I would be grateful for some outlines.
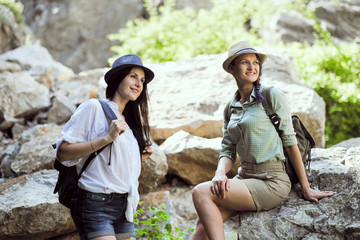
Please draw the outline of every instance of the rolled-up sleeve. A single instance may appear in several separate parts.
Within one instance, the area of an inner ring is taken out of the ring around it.
[[[271,88],[271,99],[274,106],[274,110],[277,114],[280,119],[280,122],[279,129],[281,133],[281,139],[284,147],[288,146],[292,146],[297,144],[296,134],[293,127],[291,113],[291,109],[289,104],[284,93],[279,90],[275,88]]]
[[[224,156],[230,158],[234,163],[236,160],[236,146],[232,140],[229,134],[227,129],[230,115],[228,116],[230,101],[225,107],[223,115],[223,126],[222,130],[223,134],[223,138],[221,144],[221,149],[219,157],[219,159]]]
[[[62,137],[57,141],[56,150],[56,155],[60,144],[64,141],[71,143],[86,142],[96,137],[93,133],[99,132],[105,127],[101,124],[93,124],[99,120],[99,119],[103,119],[101,106],[96,99],[91,99],[84,102],[77,108],[75,112],[71,117],[69,121],[65,124],[62,130]],[[62,162],[62,164],[67,166],[74,165],[78,164],[82,159],[74,159]]]

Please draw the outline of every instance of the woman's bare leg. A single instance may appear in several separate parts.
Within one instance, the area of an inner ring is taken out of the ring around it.
[[[230,217],[233,211],[256,211],[256,206],[249,191],[244,182],[238,179],[230,179],[230,190],[226,193],[226,197],[224,199],[220,199],[210,191],[211,182],[206,182],[198,185],[194,188],[192,193],[193,197],[193,201],[199,217],[198,225],[192,237],[193,240],[201,240],[205,239],[214,240],[225,240],[223,222]]]
[[[202,223],[200,219],[199,220],[198,218],[196,227],[191,239],[196,240],[207,240],[209,239]],[[220,209],[220,210],[222,217],[224,223],[228,218],[229,218],[232,216],[234,211],[225,209]]]

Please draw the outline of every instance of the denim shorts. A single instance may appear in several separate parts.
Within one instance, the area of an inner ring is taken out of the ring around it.
[[[134,223],[128,222],[125,216],[125,212],[127,204],[127,194],[112,193],[110,194],[94,193],[79,189],[76,202],[71,209],[71,215],[78,231],[81,240],[111,235],[116,237],[116,239],[122,239],[134,236]]]

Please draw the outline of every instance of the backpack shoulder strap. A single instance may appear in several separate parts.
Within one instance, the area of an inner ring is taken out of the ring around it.
[[[109,122],[109,123],[113,120],[117,119],[116,115],[115,114],[110,107],[106,102],[106,101],[98,99],[99,103],[100,103],[107,118]]]
[[[224,111],[225,109],[225,116],[224,116],[226,121],[229,122],[231,114],[231,103],[232,103],[234,98],[236,97],[237,93],[237,91],[236,91],[233,96],[233,97],[226,105]]]
[[[272,104],[270,95],[270,91],[272,87],[263,87],[262,93],[264,97],[264,101],[263,99],[262,104],[264,108],[267,115],[270,115],[274,113],[274,111],[272,107]]]
[[[107,119],[109,123],[110,124],[112,120],[118,119],[117,118],[115,114],[107,103],[103,100],[98,99],[98,100],[102,107]],[[95,157],[97,155],[105,148],[109,145],[109,144],[94,152],[90,155],[89,156],[84,164],[84,165],[78,175],[78,180],[80,179],[81,175],[86,169],[87,167],[90,163]]]
[[[228,123],[229,122],[231,113],[231,108],[230,103],[229,101],[226,105],[225,110],[226,111],[225,114],[225,119]]]
[[[279,123],[280,125],[280,120],[278,116],[275,112],[273,108],[271,99],[270,92],[272,87],[263,87],[262,93],[264,97],[264,99],[262,102],[262,104],[264,108],[266,113],[270,119],[276,130],[279,134],[280,136]]]

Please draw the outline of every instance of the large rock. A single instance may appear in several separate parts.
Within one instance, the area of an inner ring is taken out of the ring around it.
[[[338,41],[346,41],[351,42],[359,36],[360,32],[360,2],[357,0],[341,0],[337,2],[331,2],[323,0],[314,0],[309,3],[308,7],[311,9],[315,9],[315,14],[319,19],[321,26],[328,31]]]
[[[148,86],[152,109],[150,123],[152,127],[154,140],[160,143],[181,129],[193,135],[208,138],[222,137],[223,110],[226,104],[230,100],[237,89],[236,83],[232,76],[222,69],[222,62],[226,59],[227,53],[223,54],[200,56],[188,60],[149,65],[156,75],[153,82]],[[299,81],[292,57],[281,49],[260,49],[269,56],[263,67],[262,84],[269,86],[276,86],[285,93],[290,103],[293,113],[298,114],[308,128],[317,143],[316,147],[324,147],[325,143],[324,133],[325,123],[325,103],[314,90],[307,87]]]
[[[48,123],[55,123],[60,125],[65,123],[70,119],[71,115],[75,112],[76,108],[75,104],[66,96],[62,94],[59,92],[60,93],[56,93],[52,101],[52,106],[49,110],[48,112],[47,119]]]
[[[77,106],[90,98],[98,98],[102,99],[105,98],[105,93],[106,85],[103,77],[108,68],[102,68],[100,69],[95,69],[87,71],[82,72],[77,74],[68,81],[64,81],[60,82],[55,86],[54,85],[53,91],[58,93],[60,95],[66,96],[71,102],[73,104]]]
[[[153,154],[147,159],[142,163],[142,167],[140,176],[139,181],[139,193],[147,193],[155,190],[161,183],[165,182],[165,177],[168,172],[168,165],[166,155],[156,144],[152,144]]]
[[[41,0],[29,1],[23,0],[26,22],[33,31],[37,39],[39,39],[42,45],[46,47],[54,58],[78,72],[95,68],[108,66],[107,59],[113,55],[109,49],[116,43],[109,41],[106,37],[108,34],[117,32],[120,28],[125,27],[126,22],[137,17],[141,16],[143,8],[141,0],[120,0],[97,1],[98,0],[80,1]]]
[[[241,214],[241,225],[239,229],[239,234],[241,239],[254,239],[254,235],[257,239],[331,239],[337,240],[344,239],[360,239],[360,210],[359,212],[360,198],[359,186],[360,180],[360,147],[347,149],[343,148],[319,149],[312,150],[311,174],[309,178],[312,188],[316,189],[337,191],[337,194],[331,197],[320,200],[318,204],[306,201],[298,197],[299,191],[292,191],[288,200],[278,207],[272,210],[256,213],[247,213]]]
[[[0,73],[0,109],[4,114],[6,118],[10,118],[17,117],[15,118],[28,117],[34,115],[42,110],[47,109],[50,105],[50,94],[49,90],[46,86],[41,84],[34,80],[28,73],[22,72],[17,72],[13,73],[9,72]]]
[[[1,165],[0,170],[0,177],[5,178],[9,178],[16,177],[16,174],[12,171],[11,166],[11,165],[14,160],[20,149],[20,145],[19,143],[15,143],[15,144],[7,146],[7,148],[3,151],[1,152],[0,157],[0,161]]]
[[[0,60],[4,61],[13,62],[20,64],[23,71],[31,75],[36,80],[40,83],[50,87],[58,81],[68,81],[74,74],[72,70],[59,62],[56,62],[49,53],[47,49],[39,45],[35,44],[30,46],[23,46],[7,52],[1,55],[0,56]]]
[[[52,169],[55,158],[55,151],[52,147],[51,144],[55,143],[61,136],[61,127],[55,124],[46,124],[44,125],[38,125],[23,132],[20,138],[21,148],[11,165],[12,170],[16,175],[20,175],[32,173],[40,170],[47,169]]]
[[[352,138],[341,142],[332,146],[331,147],[331,148],[338,147],[350,148],[355,147],[360,147],[360,137],[356,138]]]
[[[221,137],[210,139],[203,138],[191,135],[188,133],[183,131],[179,131],[165,141],[160,147],[165,153],[167,155],[170,174],[178,176],[189,184],[194,185],[202,182],[211,180],[214,176],[218,161],[218,157],[221,149]],[[239,165],[239,160],[236,164],[229,176],[234,176]]]
[[[56,236],[68,233],[75,231],[75,227],[71,218],[69,210],[58,202],[57,195],[52,194],[57,178],[57,170],[45,170],[29,175],[25,175],[11,180],[5,183],[0,185],[0,240],[44,240]]]
[[[351,0],[330,1],[322,0],[310,0],[306,7],[310,11],[314,11],[322,29],[329,32],[334,38],[335,42],[339,43],[344,41],[351,42],[355,40],[360,35],[360,5],[358,0]],[[269,21],[263,25],[262,29],[259,30],[261,36],[268,42],[272,44],[275,44],[280,41],[287,43],[292,42],[307,42],[311,44],[315,42],[314,34],[317,34],[313,27],[316,23],[313,19],[309,19],[298,11],[293,10],[274,15],[273,15]]]
[[[315,43],[314,31],[315,32],[313,27],[315,23],[315,21],[311,19],[308,19],[299,12],[294,10],[272,16],[270,21],[265,24],[268,26],[261,29],[260,33],[263,38],[268,40],[271,44],[275,44],[281,41],[286,43],[293,42],[302,42]]]

